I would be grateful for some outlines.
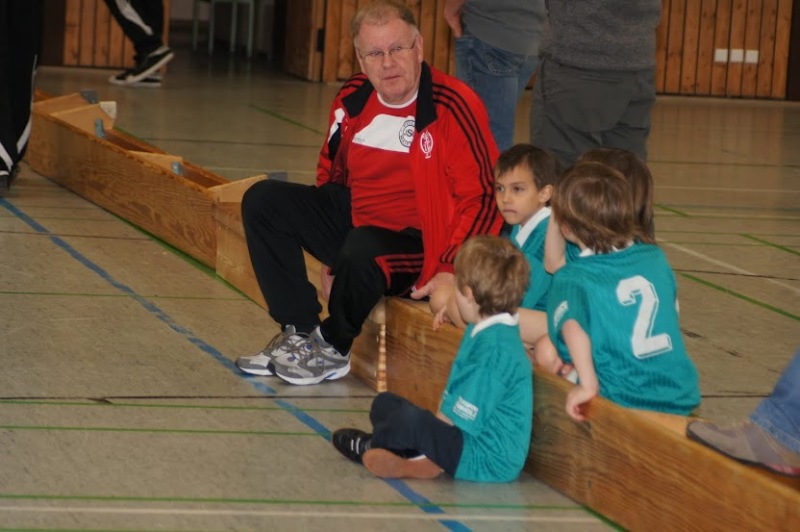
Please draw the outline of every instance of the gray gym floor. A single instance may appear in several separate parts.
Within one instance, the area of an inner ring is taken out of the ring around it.
[[[507,485],[480,485],[443,478],[433,481],[382,481],[339,455],[326,440],[330,430],[347,425],[368,428],[367,412],[373,392],[353,377],[312,387],[292,387],[272,378],[245,377],[232,365],[237,356],[257,351],[278,329],[264,311],[203,268],[116,217],[24,167],[9,196],[0,202],[0,530],[403,530],[595,530],[609,527],[603,519],[527,475]],[[800,104],[660,97],[653,114],[649,161],[656,181],[656,233],[677,274],[685,340],[700,372],[704,417],[726,420],[745,416],[770,389],[800,340]],[[109,71],[42,68],[36,86],[53,96],[94,88],[102,100],[118,101],[117,128],[233,180],[267,172],[286,172],[291,181],[312,183],[329,107],[338,86],[308,83],[285,75],[257,60],[250,63],[221,50],[213,57],[179,48],[161,89],[132,89],[108,85]],[[519,109],[517,140],[527,141],[529,93]]]

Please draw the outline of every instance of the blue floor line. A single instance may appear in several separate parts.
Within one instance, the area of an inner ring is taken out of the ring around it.
[[[245,380],[258,391],[266,395],[277,395],[277,391],[252,377],[243,377],[237,367],[218,350],[193,334],[190,330],[177,324],[172,317],[148,300],[138,294],[131,288],[113,278],[110,274],[81,254],[63,239],[54,235],[45,227],[3,198],[0,198],[0,205],[37,232],[48,236],[53,243],[110,284],[142,305],[145,309],[177,333],[185,337],[190,342],[237,376]],[[433,514],[445,514],[444,510],[432,503],[426,498],[409,487],[405,482],[395,479],[383,479],[387,484],[426,513]],[[275,403],[328,441],[332,432],[312,416],[297,407],[278,399]],[[460,522],[449,520],[440,520],[440,524],[454,532],[465,532],[471,530]]]

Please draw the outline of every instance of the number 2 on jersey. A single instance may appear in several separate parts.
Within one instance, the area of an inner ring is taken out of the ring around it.
[[[663,333],[653,336],[652,331],[654,322],[659,306],[659,299],[652,284],[645,277],[639,275],[620,280],[616,291],[618,302],[625,306],[637,304],[637,295],[641,300],[631,339],[631,343],[634,355],[639,359],[643,359],[664,353],[672,349],[672,342],[669,334]]]

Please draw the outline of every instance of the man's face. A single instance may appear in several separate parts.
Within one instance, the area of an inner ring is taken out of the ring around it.
[[[355,41],[360,66],[384,101],[390,104],[401,104],[410,100],[418,88],[423,58],[423,44],[421,36],[415,34],[412,28],[398,17],[383,24],[363,24]]]

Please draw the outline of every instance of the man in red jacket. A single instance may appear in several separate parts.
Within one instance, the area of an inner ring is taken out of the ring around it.
[[[357,13],[350,24],[362,73],[354,75],[343,85],[331,107],[327,141],[320,152],[316,187],[268,180],[256,183],[246,192],[242,204],[243,222],[253,268],[272,317],[283,330],[259,353],[236,360],[242,372],[259,375],[276,375],[293,384],[314,384],[343,377],[350,371],[349,349],[371,310],[383,295],[408,295],[420,299],[453,282],[453,260],[460,245],[474,234],[498,234],[502,221],[494,206],[492,170],[497,154],[483,103],[465,84],[427,65],[423,59],[423,42],[413,16],[405,5],[393,0],[377,0]],[[302,253],[303,248],[330,268],[323,275],[323,286],[329,286],[328,318],[321,323],[315,287],[308,281]]]

